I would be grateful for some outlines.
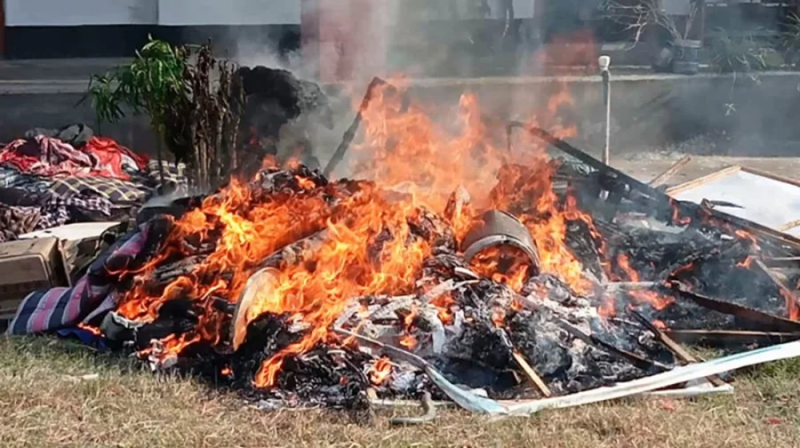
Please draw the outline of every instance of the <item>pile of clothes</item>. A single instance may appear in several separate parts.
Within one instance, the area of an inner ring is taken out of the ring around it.
[[[156,192],[172,191],[186,185],[183,166],[156,161],[135,153],[109,138],[95,136],[91,128],[78,123],[57,130],[35,129],[26,132],[25,137],[11,142],[0,151],[0,242],[13,240],[22,234],[76,222],[99,221],[119,221],[131,219],[140,206]]]

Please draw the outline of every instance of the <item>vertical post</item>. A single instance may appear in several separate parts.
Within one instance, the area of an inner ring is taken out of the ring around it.
[[[698,9],[696,15],[695,21],[697,24],[697,32],[696,39],[701,41],[701,42],[705,40],[706,22],[706,0],[696,0],[697,7]]]
[[[6,51],[6,28],[5,5],[5,1],[0,1],[0,56],[4,56]]]
[[[609,69],[611,61],[609,56],[600,56],[598,60],[602,78],[602,99],[605,110],[605,136],[604,149],[602,161],[606,165],[610,164],[610,145],[611,123],[610,73]]]

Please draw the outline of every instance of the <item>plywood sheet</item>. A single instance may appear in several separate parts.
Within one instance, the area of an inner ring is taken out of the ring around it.
[[[719,207],[720,210],[732,215],[746,219],[780,231],[786,224],[800,219],[800,187],[743,170],[739,171],[680,192],[673,195],[676,199],[693,202],[699,204],[703,199],[730,202],[744,208]],[[800,237],[800,226],[784,231],[792,235]]]

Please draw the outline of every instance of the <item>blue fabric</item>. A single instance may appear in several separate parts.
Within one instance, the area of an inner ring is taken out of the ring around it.
[[[65,338],[75,338],[80,341],[84,345],[94,347],[102,351],[108,350],[105,337],[97,335],[90,331],[79,328],[69,328],[65,329],[59,330],[55,333],[60,337]]]

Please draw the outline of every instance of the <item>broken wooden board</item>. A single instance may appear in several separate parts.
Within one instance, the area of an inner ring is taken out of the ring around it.
[[[714,207],[724,210],[728,214],[751,221],[796,237],[800,236],[800,226],[791,227],[787,224],[800,220],[800,182],[744,167],[733,166],[667,190],[668,194],[679,200],[701,204],[703,200],[736,204],[742,208],[721,206]]]

